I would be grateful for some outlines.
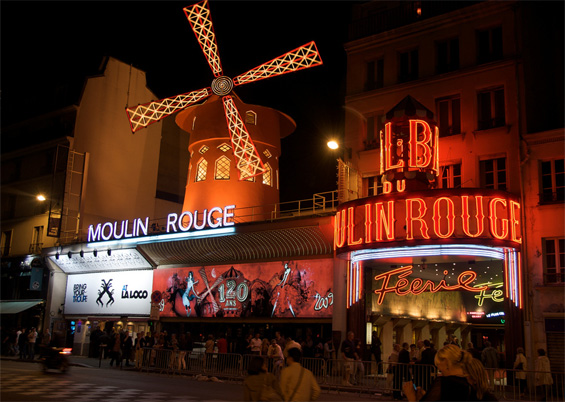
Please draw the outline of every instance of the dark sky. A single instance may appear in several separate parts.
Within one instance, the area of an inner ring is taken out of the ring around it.
[[[103,57],[108,55],[146,71],[149,87],[159,99],[211,85],[213,76],[182,9],[195,2],[106,1],[90,2],[53,2],[1,1],[2,33],[1,51],[2,107],[2,126],[51,110],[67,89],[83,85],[83,76],[95,73]],[[316,42],[324,65],[238,87],[236,91],[244,102],[272,107],[290,115],[297,123],[298,127],[295,133],[283,140],[283,154],[281,158],[281,197],[283,201],[310,197],[313,193],[336,189],[336,159],[326,148],[326,138],[342,131],[345,78],[345,54],[343,47],[346,40],[352,2],[334,1],[212,1],[210,7],[224,74],[233,77],[312,40]]]

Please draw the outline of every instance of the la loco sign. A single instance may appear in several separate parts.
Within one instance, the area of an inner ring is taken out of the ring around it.
[[[413,245],[443,242],[450,243],[456,242],[475,243],[519,248],[521,241],[521,206],[515,197],[508,193],[499,191],[482,189],[449,189],[423,191],[416,193],[400,193],[375,196],[342,204],[336,214],[334,226],[335,232],[334,245],[338,254],[383,244],[388,246],[399,245]]]

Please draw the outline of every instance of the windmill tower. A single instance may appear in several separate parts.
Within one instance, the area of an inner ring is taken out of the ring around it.
[[[244,104],[233,91],[233,87],[323,64],[314,42],[308,43],[233,78],[224,76],[207,0],[183,9],[215,77],[209,87],[136,106],[126,108],[132,131],[135,132],[172,114],[181,111],[176,118],[177,124],[184,130],[190,133],[189,149],[191,157],[183,211],[199,211],[229,205],[249,209],[244,215],[266,214],[271,211],[250,210],[253,206],[277,203],[279,199],[278,190],[278,158],[280,154],[280,139],[295,130],[295,123],[291,118],[276,110],[260,106]]]

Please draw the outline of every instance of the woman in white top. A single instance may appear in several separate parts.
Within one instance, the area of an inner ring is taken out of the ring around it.
[[[516,360],[515,361],[513,367],[516,371],[515,377],[518,381],[519,389],[521,394],[525,394],[527,385],[526,376],[527,364],[527,360],[524,354],[524,349],[520,346],[517,350]]]

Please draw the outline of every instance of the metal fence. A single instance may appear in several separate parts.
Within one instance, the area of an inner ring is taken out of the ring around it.
[[[302,358],[301,364],[312,372],[320,385],[329,390],[369,393],[391,394],[395,391],[400,393],[403,381],[411,381],[424,389],[428,389],[438,374],[436,366],[430,365],[407,364],[367,361],[326,360],[319,358]],[[242,381],[247,375],[248,364],[255,355],[228,354],[195,352],[145,348],[139,355],[142,362],[135,362],[139,371],[165,373],[172,376],[176,374],[213,376],[224,380]],[[487,369],[487,374],[493,390],[499,400],[519,401],[534,401],[544,398],[548,401],[563,401],[565,394],[565,373],[551,373],[552,385],[537,386],[536,378],[543,374],[535,371],[521,371],[506,369]],[[278,377],[283,366],[274,361],[268,359],[268,369]]]

